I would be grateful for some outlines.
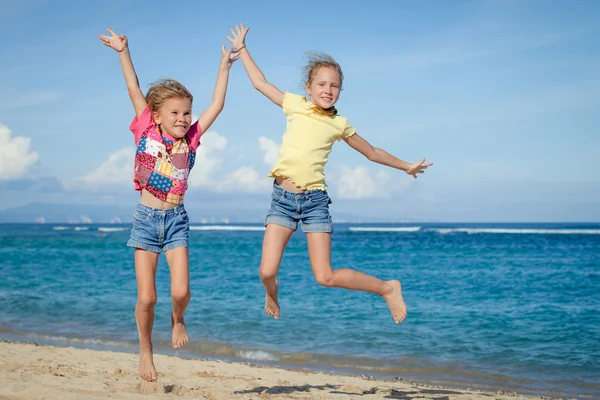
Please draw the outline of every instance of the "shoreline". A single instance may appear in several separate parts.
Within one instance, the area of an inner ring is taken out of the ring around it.
[[[516,398],[539,399],[548,397],[523,395],[515,392],[502,390],[486,391],[434,385],[409,381],[401,378],[386,380],[363,375],[349,375],[294,368],[278,367],[214,359],[192,359],[156,354],[155,364],[159,374],[159,382],[147,383],[138,378],[138,355],[133,353],[52,346],[33,343],[0,341],[1,366],[0,383],[0,397],[8,399],[101,399],[108,398],[117,399],[160,398],[164,396],[218,400],[223,399],[334,399],[338,398],[385,399],[438,398],[482,400],[491,398],[504,400]]]

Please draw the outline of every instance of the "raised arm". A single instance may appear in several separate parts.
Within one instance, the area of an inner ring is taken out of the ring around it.
[[[99,35],[99,38],[106,46],[111,48],[118,52],[129,95],[135,110],[136,116],[140,116],[146,107],[147,105],[145,98],[139,86],[139,82],[134,68],[128,46],[128,41],[126,35],[119,35],[107,27],[107,30],[112,36]]]
[[[219,65],[219,69],[211,103],[198,119],[198,123],[202,133],[206,132],[216,119],[223,109],[225,101],[228,83],[229,73],[232,63],[239,58],[239,54],[232,54],[233,47],[226,51],[224,44],[222,47],[222,57]]]
[[[417,174],[422,174],[428,167],[434,165],[431,163],[425,163],[425,158],[416,163],[411,164],[397,158],[379,148],[374,147],[362,137],[355,133],[354,135],[344,139],[347,144],[357,151],[364,155],[368,159],[373,162],[397,169],[404,171],[415,178],[417,178]]]
[[[267,81],[263,73],[258,67],[250,55],[245,43],[245,37],[250,28],[245,28],[243,24],[235,25],[235,29],[230,30],[232,34],[233,38],[227,36],[228,39],[239,54],[248,76],[254,87],[273,102],[281,107],[283,102],[283,93],[276,87]]]

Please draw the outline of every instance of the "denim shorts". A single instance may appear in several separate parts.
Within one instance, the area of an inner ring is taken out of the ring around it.
[[[165,210],[152,208],[139,204],[133,217],[133,226],[127,246],[158,253],[162,250],[167,251],[182,246],[189,247],[188,243],[189,229],[189,220],[186,210],[182,204],[174,208]]]
[[[296,231],[299,222],[301,222],[302,231],[306,233],[330,233],[333,231],[332,226],[332,221],[329,210],[330,199],[326,191],[320,190],[310,190],[297,193],[287,191],[274,183],[273,187],[271,207],[267,215],[265,222],[265,226],[269,224],[274,224],[286,227]]]

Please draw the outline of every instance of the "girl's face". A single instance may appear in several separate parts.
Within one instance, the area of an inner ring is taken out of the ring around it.
[[[310,98],[312,103],[324,109],[329,109],[336,103],[339,98],[341,87],[341,81],[339,73],[334,69],[330,67],[320,67],[313,75],[310,83],[306,85],[306,90]]]
[[[192,103],[190,99],[177,97],[175,98],[171,98],[165,101],[157,112],[153,113],[154,121],[159,124],[162,132],[165,132],[175,138],[180,139],[184,137],[188,131],[191,125],[192,114],[191,113]]]

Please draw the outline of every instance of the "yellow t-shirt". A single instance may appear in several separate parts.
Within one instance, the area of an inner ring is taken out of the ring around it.
[[[348,122],[346,118],[338,115],[330,117],[321,115],[313,110],[313,105],[302,96],[286,92],[283,99],[282,108],[287,117],[287,129],[283,136],[279,158],[269,176],[289,179],[301,188],[309,190],[326,190],[324,168],[326,164],[334,142],[351,136],[357,132]]]

